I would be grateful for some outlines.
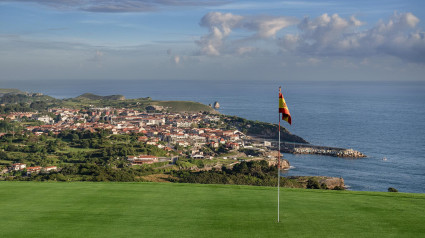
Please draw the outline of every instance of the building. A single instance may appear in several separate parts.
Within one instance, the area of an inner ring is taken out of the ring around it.
[[[43,122],[46,123],[52,123],[54,122],[53,118],[52,118],[49,116],[40,116],[35,119]]]
[[[37,166],[33,167],[27,167],[27,175],[36,174],[40,173],[40,172],[42,168],[41,166]]]
[[[50,167],[45,167],[41,170],[44,172],[48,172],[46,173],[53,171],[57,171],[57,166],[48,166]]]
[[[158,157],[149,155],[141,155],[137,156],[128,156],[127,160],[131,162],[131,165],[135,165],[150,164],[158,162]]]
[[[22,170],[26,168],[26,164],[18,163],[14,163],[16,164],[12,164],[11,170],[16,171]]]

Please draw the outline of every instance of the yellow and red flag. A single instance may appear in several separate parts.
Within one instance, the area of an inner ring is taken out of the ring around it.
[[[288,122],[291,126],[291,116],[288,108],[281,92],[281,88],[279,86],[279,114],[282,113],[282,120],[284,120]]]

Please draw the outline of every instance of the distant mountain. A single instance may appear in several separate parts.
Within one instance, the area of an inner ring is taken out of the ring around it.
[[[77,99],[81,99],[98,100],[125,100],[125,96],[121,95],[117,95],[101,96],[90,93],[85,93],[81,95],[75,98]]]

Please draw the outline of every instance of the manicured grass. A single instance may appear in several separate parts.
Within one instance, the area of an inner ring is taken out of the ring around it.
[[[70,183],[0,182],[0,237],[419,237],[425,235],[425,194],[415,194],[308,190],[298,189],[281,189],[281,223],[276,223],[276,188],[244,186],[149,183],[88,183],[80,182]]]

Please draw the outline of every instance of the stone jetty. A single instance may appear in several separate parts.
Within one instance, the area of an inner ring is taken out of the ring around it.
[[[360,158],[365,157],[367,156],[358,151],[356,151],[352,149],[325,149],[306,147],[300,147],[298,148],[294,148],[292,153],[297,154],[312,154],[325,155],[337,157],[345,157]]]
[[[339,148],[335,147],[317,146],[316,145],[304,144],[290,143],[282,142],[281,145],[281,152],[285,153],[300,154],[310,154],[330,156],[336,157],[355,158],[361,158],[368,157],[361,152],[351,149]]]

